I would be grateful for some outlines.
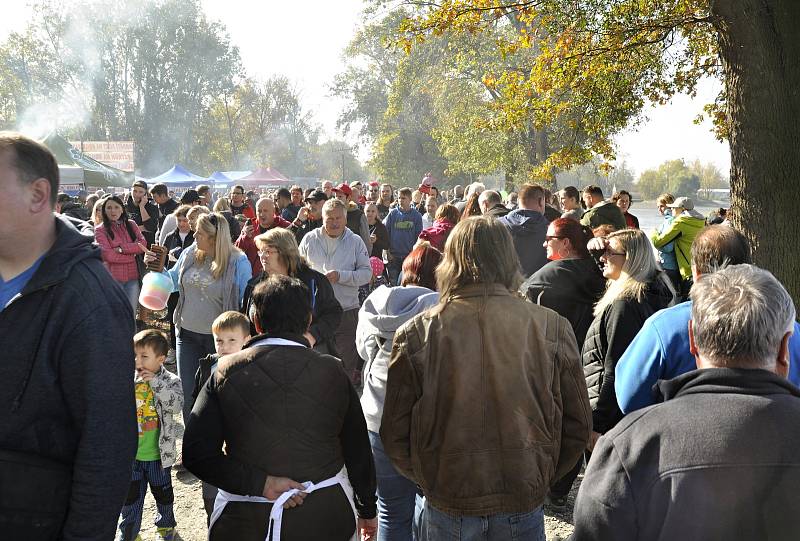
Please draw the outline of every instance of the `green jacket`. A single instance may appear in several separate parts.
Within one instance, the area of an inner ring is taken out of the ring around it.
[[[674,240],[675,253],[680,273],[683,279],[691,279],[691,247],[694,240],[697,235],[705,226],[705,220],[701,217],[695,217],[685,212],[673,220],[660,234],[656,231],[652,232],[650,238],[656,248],[661,248]]]
[[[592,229],[604,224],[610,224],[614,226],[616,230],[627,229],[627,223],[621,210],[614,203],[608,202],[604,202],[596,205],[584,213],[580,221],[582,225],[588,226]]]

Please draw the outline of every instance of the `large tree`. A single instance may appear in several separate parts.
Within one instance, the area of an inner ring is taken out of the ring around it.
[[[731,153],[732,222],[752,241],[755,261],[773,272],[787,286],[796,302],[800,299],[800,280],[794,246],[798,230],[791,195],[800,165],[800,91],[800,37],[795,28],[800,16],[800,3],[793,0],[574,0],[449,0],[441,3],[409,0],[423,11],[403,22],[398,39],[410,49],[433,36],[455,33],[485,34],[501,20],[512,16],[520,23],[515,37],[497,44],[503,50],[537,47],[539,51],[533,68],[526,74],[510,71],[492,74],[496,91],[506,96],[504,114],[509,123],[532,118],[539,127],[570,112],[575,130],[587,136],[554,156],[549,165],[566,165],[584,160],[586,150],[613,157],[612,136],[637,118],[645,102],[664,102],[677,92],[693,93],[699,80],[706,76],[719,77],[725,84],[719,98],[706,109],[716,122],[719,135],[728,137]]]

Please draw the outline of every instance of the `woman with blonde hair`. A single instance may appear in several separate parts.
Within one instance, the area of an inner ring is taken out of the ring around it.
[[[221,313],[231,310],[238,311],[247,283],[252,271],[247,256],[231,244],[227,220],[219,213],[198,215],[194,228],[195,243],[182,251],[178,260],[172,268],[163,272],[173,281],[173,291],[181,293],[173,317],[176,330],[176,353],[178,372],[182,382],[184,396],[192,396],[195,375],[200,359],[215,352],[214,340],[211,330],[212,323]],[[191,410],[191,400],[186,400],[184,406],[184,422],[188,421]],[[155,254],[148,251],[145,256],[146,263],[155,259]]]
[[[675,299],[675,290],[655,260],[652,247],[645,233],[637,229],[625,229],[610,234],[604,239],[592,239],[592,248],[599,248],[603,250],[600,260],[603,265],[603,276],[608,280],[605,292],[594,308],[594,319],[588,330],[582,352],[584,371],[593,413],[593,443],[602,434],[613,428],[623,416],[618,406],[614,386],[616,364],[647,318],[657,311],[671,305]]]
[[[249,317],[252,306],[252,294],[256,286],[267,279],[269,275],[278,275],[296,278],[303,282],[309,290],[312,313],[311,325],[304,336],[315,350],[321,353],[337,355],[334,337],[341,321],[342,309],[326,276],[310,268],[307,261],[300,254],[294,233],[284,228],[274,228],[254,238],[263,271],[248,281],[244,294],[241,311]],[[252,332],[256,329],[251,324]]]
[[[220,197],[215,203],[213,207],[213,211],[222,214],[228,222],[232,242],[235,242],[238,238],[241,232],[241,225],[232,214],[231,207],[228,199],[224,197]]]

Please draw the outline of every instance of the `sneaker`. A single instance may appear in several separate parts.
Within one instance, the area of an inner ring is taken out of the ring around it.
[[[560,511],[565,509],[567,505],[567,496],[556,496],[549,492],[545,499],[545,505],[555,510]]]
[[[159,541],[175,541],[176,537],[176,531],[174,527],[165,527],[163,528],[157,528],[155,540]]]

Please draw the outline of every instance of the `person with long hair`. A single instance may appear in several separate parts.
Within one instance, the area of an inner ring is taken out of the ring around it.
[[[467,199],[463,210],[461,216],[461,220],[467,219],[467,218],[475,216],[481,216],[482,212],[479,204],[479,200],[480,192],[475,192]]]
[[[316,351],[338,356],[335,344],[335,334],[340,324],[342,316],[342,308],[335,296],[332,286],[325,276],[311,268],[305,258],[300,255],[298,245],[293,232],[283,228],[273,228],[259,235],[254,239],[263,268],[262,272],[253,277],[247,284],[242,304],[242,313],[249,316],[252,308],[252,293],[256,286],[272,275],[296,277],[305,284],[309,291],[312,310],[312,320],[305,337]],[[256,330],[252,326],[250,335],[256,335]]]
[[[195,227],[195,243],[183,250],[175,266],[163,272],[172,280],[174,290],[180,294],[173,318],[176,329],[176,353],[178,372],[182,382],[184,396],[191,396],[195,375],[199,365],[199,359],[214,353],[215,348],[211,326],[216,317],[226,311],[239,309],[247,283],[252,273],[247,256],[231,244],[227,220],[220,213],[210,213],[197,216]],[[183,408],[184,422],[188,420],[191,409],[191,401],[186,401]],[[147,251],[144,262],[155,260],[155,253]]]
[[[371,243],[371,257],[377,257],[383,261],[383,252],[390,249],[389,233],[385,226],[380,219],[380,214],[377,203],[372,202],[367,202],[364,209],[368,225]]]
[[[384,541],[404,541],[412,539],[412,526],[417,490],[415,484],[401,475],[390,462],[384,451],[379,434],[385,396],[387,373],[394,335],[398,328],[414,316],[436,305],[437,300],[435,271],[442,258],[441,252],[426,242],[417,245],[403,262],[401,287],[380,286],[368,296],[360,310],[356,334],[356,343],[360,357],[365,361],[364,374],[364,386],[361,402],[367,424],[378,480],[378,537]]]
[[[218,212],[224,216],[228,222],[232,241],[235,242],[238,238],[241,232],[241,225],[237,219],[233,216],[229,200],[225,197],[221,197],[213,204],[213,211]]]
[[[435,221],[431,226],[423,230],[419,236],[419,240],[429,242],[432,246],[440,251],[444,250],[444,245],[452,230],[460,220],[460,215],[457,208],[453,204],[446,203],[438,207],[435,216]]]
[[[551,309],[563,316],[570,322],[576,338],[577,349],[581,350],[589,327],[594,318],[593,311],[595,305],[604,292],[606,283],[601,271],[587,249],[587,243],[592,236],[590,231],[572,218],[559,218],[550,223],[547,229],[544,245],[549,262],[527,279],[520,288],[520,292],[531,302]],[[583,462],[580,458],[574,469],[563,478],[552,484],[546,500],[551,507],[559,509],[566,507],[567,496],[575,479],[579,473]]]
[[[603,265],[603,276],[608,280],[607,289],[594,308],[594,319],[588,330],[582,351],[584,371],[593,413],[593,436],[589,451],[598,437],[614,427],[623,415],[618,405],[614,386],[616,365],[620,358],[648,318],[657,311],[674,303],[676,295],[668,279],[658,266],[646,234],[639,229],[625,229],[610,234],[604,239],[594,239],[604,246],[603,255],[599,258]]]
[[[435,271],[440,298],[437,305],[413,318],[396,331],[389,365],[380,436],[385,452],[399,472],[420,487],[425,495],[422,527],[427,531],[483,531],[482,539],[513,539],[520,530],[530,539],[544,539],[543,502],[551,483],[572,468],[590,437],[590,410],[574,335],[569,322],[551,310],[529,303],[515,295],[521,280],[519,263],[508,228],[496,219],[480,217],[460,221],[445,245],[444,258]]]
[[[100,248],[103,260],[111,275],[122,287],[135,313],[138,305],[139,287],[139,271],[136,257],[143,253],[146,241],[135,221],[129,218],[123,201],[117,195],[110,195],[103,199],[100,207],[101,223],[95,226],[95,237]]]

